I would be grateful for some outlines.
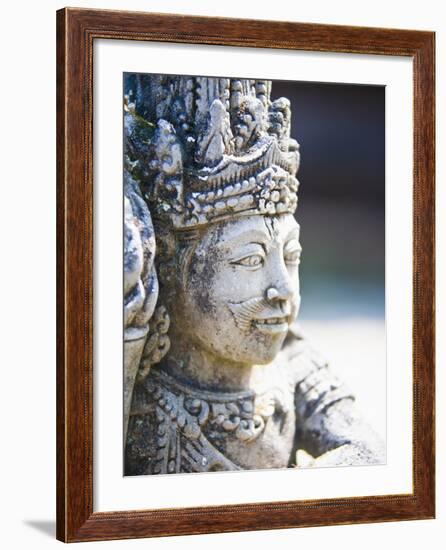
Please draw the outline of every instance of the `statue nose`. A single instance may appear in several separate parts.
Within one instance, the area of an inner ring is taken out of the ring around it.
[[[288,290],[284,288],[282,290],[276,287],[269,287],[266,292],[266,297],[269,304],[275,308],[279,308],[282,314],[287,316],[291,314],[291,299],[292,293]]]
[[[273,286],[267,289],[266,293],[266,297],[269,302],[274,302],[288,300],[292,297],[292,290],[286,286],[280,288]]]
[[[266,296],[268,301],[276,301],[279,297],[279,292],[275,287],[271,287],[267,289]]]

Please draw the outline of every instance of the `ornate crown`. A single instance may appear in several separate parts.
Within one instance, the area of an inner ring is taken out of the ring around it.
[[[128,74],[126,78],[125,129],[126,165],[131,173],[138,179],[155,221],[160,220],[177,230],[193,228],[215,221],[241,215],[294,213],[297,203],[298,182],[295,176],[299,166],[299,145],[290,136],[291,111],[289,101],[283,97],[271,102],[271,81],[200,77]]]

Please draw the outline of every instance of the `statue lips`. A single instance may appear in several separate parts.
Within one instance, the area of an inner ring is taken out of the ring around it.
[[[292,321],[293,317],[292,305],[289,301],[285,301],[281,304],[273,308],[264,297],[256,297],[240,303],[228,303],[229,307],[235,318],[236,324],[245,331],[256,330],[270,336],[278,335],[282,335],[287,332]]]
[[[251,323],[251,325],[261,332],[268,335],[282,335],[287,332],[292,321],[292,310],[290,302],[287,300],[273,307],[270,306],[263,310],[263,314],[253,316]]]
[[[252,324],[256,329],[265,334],[269,335],[282,334],[288,331],[289,325],[289,316],[271,316],[269,317],[261,318],[257,318],[252,320]]]

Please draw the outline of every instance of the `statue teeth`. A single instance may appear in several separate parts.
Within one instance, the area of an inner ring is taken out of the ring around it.
[[[268,325],[281,324],[285,322],[284,318],[272,318],[268,319],[261,319],[257,321],[255,321],[259,324],[266,324]]]

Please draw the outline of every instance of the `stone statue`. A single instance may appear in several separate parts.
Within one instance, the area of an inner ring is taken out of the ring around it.
[[[125,475],[133,475],[271,468],[371,464],[384,462],[384,445],[359,415],[352,394],[334,377],[325,361],[314,351],[295,323],[300,301],[298,269],[300,259],[299,226],[294,217],[298,192],[299,145],[290,136],[291,105],[285,97],[271,102],[271,82],[259,80],[128,74],[125,80],[125,223],[124,268],[125,375],[124,388]]]

